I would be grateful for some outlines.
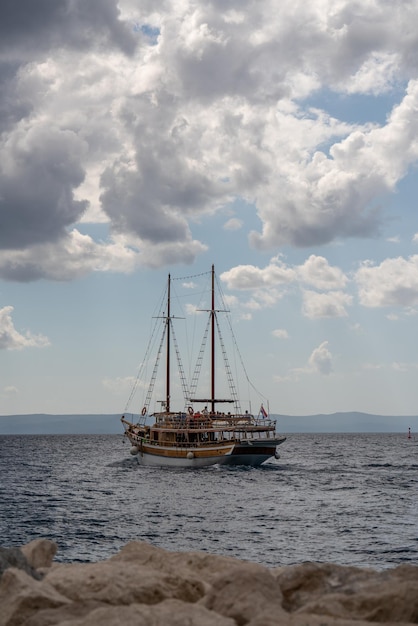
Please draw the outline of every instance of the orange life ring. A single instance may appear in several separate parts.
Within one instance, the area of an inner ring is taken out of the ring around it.
[[[145,406],[144,406],[141,412],[142,416],[144,416],[146,414],[147,410]]]

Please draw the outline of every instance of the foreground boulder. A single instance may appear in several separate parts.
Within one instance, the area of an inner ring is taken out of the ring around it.
[[[118,554],[102,562],[82,564],[61,564],[53,561],[57,546],[48,540],[38,540],[20,548],[2,548],[3,571],[0,581],[0,626],[161,626],[165,625],[184,626],[357,626],[373,623],[398,624],[418,624],[418,567],[405,565],[380,572],[374,570],[328,564],[307,563],[273,569],[236,559],[199,552],[180,553],[167,551],[142,542],[130,542]]]
[[[39,579],[41,578],[41,576],[30,562],[22,550],[18,548],[6,548],[0,547],[0,577],[9,568],[14,567],[22,570],[34,578]]]

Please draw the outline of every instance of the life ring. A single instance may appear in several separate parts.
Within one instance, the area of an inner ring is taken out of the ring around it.
[[[188,408],[188,411],[189,415],[193,415],[193,409],[190,405]]]
[[[147,410],[145,406],[144,406],[141,412],[141,415],[144,416],[146,414]]]

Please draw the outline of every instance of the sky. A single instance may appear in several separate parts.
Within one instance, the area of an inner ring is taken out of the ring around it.
[[[0,8],[0,415],[31,413],[122,413],[147,346],[151,318],[168,274],[186,278],[209,270],[213,262],[231,314],[247,374],[268,401],[271,412],[292,415],[357,411],[386,415],[418,415],[418,219],[416,213],[418,190],[418,0],[393,3],[386,0],[192,0],[36,0],[2,0]]]

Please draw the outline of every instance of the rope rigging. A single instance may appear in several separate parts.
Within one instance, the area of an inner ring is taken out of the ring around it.
[[[187,379],[184,369],[177,339],[174,330],[173,320],[178,317],[164,312],[165,300],[170,301],[169,286],[165,290],[161,299],[156,322],[153,327],[144,358],[141,364],[125,408],[126,413],[141,383],[144,379],[145,370],[150,360],[151,351],[155,354],[155,349],[157,345],[157,327],[161,335],[151,377],[146,394],[143,412],[148,411],[155,388],[158,370],[165,342],[169,343],[173,342],[175,349],[178,372],[185,404],[195,397],[201,373],[203,361],[212,321],[212,332],[216,332],[217,342],[220,347],[225,371],[225,383],[229,386],[229,391],[237,413],[241,412],[237,385],[233,375],[217,314],[223,311],[226,315],[226,322],[230,336],[234,355],[238,355],[238,360],[248,386],[252,388],[257,395],[267,401],[266,397],[257,389],[250,380],[233,330],[230,313],[225,304],[225,298],[218,278],[215,273],[216,290],[212,284],[212,306],[209,310],[205,305],[204,297],[209,293],[208,289],[200,291],[194,289],[193,296],[198,298],[203,307],[199,309],[193,305],[193,311],[208,311],[210,314],[207,321],[193,373],[189,371]],[[202,272],[202,273],[174,278],[169,276],[169,285],[170,281],[189,281],[196,278],[212,276],[212,272]],[[176,300],[180,308],[183,309],[180,299],[188,296],[176,294]],[[187,352],[191,351],[185,326]],[[164,320],[164,325],[162,333],[158,322]],[[217,293],[218,307],[214,303],[214,293]],[[167,395],[167,406],[169,406],[169,395]],[[194,324],[198,316],[194,315]],[[187,362],[191,363],[192,359],[190,357]],[[186,286],[197,287],[192,284]],[[235,356],[235,369],[237,369]],[[216,392],[214,386],[212,391]]]

